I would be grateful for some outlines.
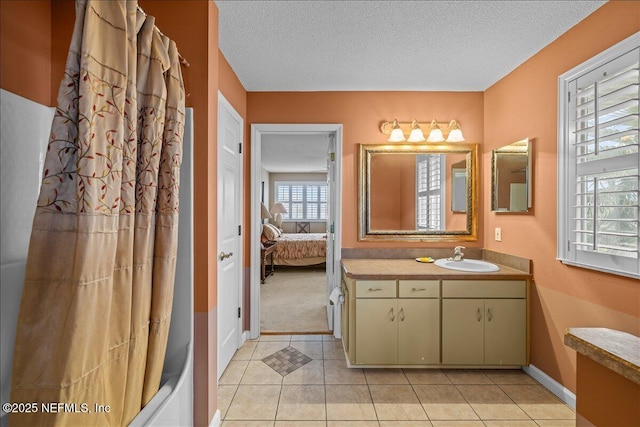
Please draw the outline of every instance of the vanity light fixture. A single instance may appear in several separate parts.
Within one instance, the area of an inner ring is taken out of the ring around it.
[[[405,137],[403,132],[398,123],[394,118],[394,121],[392,125],[392,129],[390,133],[390,138],[389,136],[388,142],[401,142],[405,141]]]
[[[449,125],[449,134],[446,140],[448,142],[461,142],[465,141],[465,140],[462,134],[460,127],[455,119],[452,119]]]
[[[406,140],[408,142],[421,142],[425,141],[425,137],[420,124],[416,119],[409,123],[399,123],[396,118],[392,122],[383,122],[380,126],[380,131],[384,134],[389,135],[388,142],[402,142]],[[444,142],[461,142],[465,141],[459,123],[454,118],[448,122],[439,122],[434,119],[429,126],[429,134],[426,141],[435,143]],[[408,140],[404,135],[409,134]]]
[[[429,135],[427,139],[427,142],[441,142],[445,141],[442,131],[435,119],[431,122]]]
[[[422,130],[420,126],[417,121],[415,119],[412,121],[410,134],[407,140],[407,142],[421,142],[425,141],[425,138]]]

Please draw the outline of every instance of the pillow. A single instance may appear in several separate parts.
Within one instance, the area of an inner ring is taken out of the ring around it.
[[[273,228],[279,238],[283,233],[283,230],[277,226],[273,224],[269,224],[271,228],[272,227]]]
[[[276,240],[279,236],[280,234],[277,228],[274,226],[270,224],[263,224],[262,234],[269,240],[272,241]]]

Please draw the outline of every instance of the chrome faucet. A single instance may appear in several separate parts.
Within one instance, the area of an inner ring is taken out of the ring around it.
[[[462,250],[467,248],[463,246],[456,246],[454,249],[454,254],[451,260],[456,261],[462,261],[464,256],[464,254],[462,251]]]

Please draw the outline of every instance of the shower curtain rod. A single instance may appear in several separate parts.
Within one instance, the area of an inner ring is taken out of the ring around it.
[[[181,65],[188,68],[190,64],[178,51],[178,57]],[[137,6],[138,11],[139,11],[146,16],[147,16],[146,12],[138,5]],[[160,32],[160,34],[164,36],[164,35],[160,29],[155,25],[154,24],[154,28]]]

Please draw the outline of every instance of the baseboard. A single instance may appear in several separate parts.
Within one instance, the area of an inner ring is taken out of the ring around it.
[[[209,426],[212,427],[220,427],[221,425],[221,413],[219,409],[218,409],[215,414]]]
[[[568,389],[534,365],[530,365],[527,367],[523,367],[523,370],[532,377],[539,382],[546,388],[563,401],[574,410],[576,409],[576,396]]]
[[[321,331],[306,331],[302,332],[298,331],[261,331],[260,334],[263,335],[275,336],[282,335],[332,335],[333,331],[323,330]]]

